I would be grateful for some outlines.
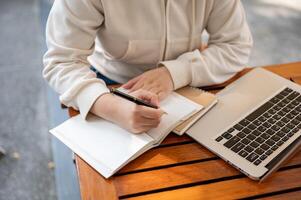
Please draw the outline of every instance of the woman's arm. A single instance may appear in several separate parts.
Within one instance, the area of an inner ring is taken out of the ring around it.
[[[173,89],[177,89],[187,85],[195,86],[197,87],[211,85],[223,82],[230,78],[243,69],[248,61],[253,41],[247,23],[244,10],[239,0],[214,0],[214,4],[206,28],[210,36],[209,40],[208,47],[202,51],[198,49],[194,51],[185,53],[174,60],[164,61],[159,64],[164,66],[169,70],[164,70],[159,68],[147,72],[131,80],[123,86],[129,89],[145,89],[153,91],[158,91],[164,94],[170,93],[170,85],[173,85]],[[160,78],[160,74],[164,73],[164,78]],[[172,83],[171,84],[168,77],[171,76]],[[164,84],[164,86],[160,86],[160,84]],[[156,86],[153,85],[157,82]]]
[[[44,77],[49,83],[60,95],[60,99],[62,103],[80,110],[81,115],[85,118],[88,112],[90,111],[97,115],[113,122],[134,133],[139,133],[147,131],[152,128],[157,127],[160,122],[163,111],[159,109],[154,109],[143,106],[139,106],[131,102],[110,94],[108,89],[103,81],[96,78],[95,73],[90,70],[90,65],[86,58],[93,53],[96,33],[102,25],[104,18],[102,14],[103,12],[100,0],[56,0],[50,13],[47,24],[46,35],[48,50],[44,57],[44,62],[45,68],[43,72]],[[146,99],[154,104],[158,105],[157,95],[141,90],[133,93],[136,97]]]
[[[96,33],[100,28],[104,20],[101,1],[97,0],[58,0],[55,1],[48,18],[46,30],[46,39],[48,50],[44,56],[44,67],[43,76],[49,83],[60,95],[61,102],[67,106],[71,106],[80,111],[81,115],[85,118],[91,107],[97,98],[103,94],[109,91],[102,80],[96,78],[95,73],[90,70],[90,65],[87,60],[87,57],[92,54],[94,48],[94,44]]]
[[[246,19],[245,13],[240,0],[214,0],[214,4],[206,28],[210,36],[209,38],[208,47],[203,51],[197,50],[183,54],[175,60],[167,61],[160,63],[167,67],[172,77],[175,89],[188,85],[195,86],[205,86],[223,82],[230,78],[243,69],[247,63],[253,43],[252,38]]]

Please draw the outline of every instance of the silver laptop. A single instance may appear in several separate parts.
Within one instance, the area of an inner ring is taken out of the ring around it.
[[[268,71],[258,67],[228,86],[217,94],[219,102],[216,106],[188,130],[187,134],[230,164],[252,179],[262,181],[278,168],[280,164],[296,151],[297,147],[301,145],[301,87],[294,83]]]

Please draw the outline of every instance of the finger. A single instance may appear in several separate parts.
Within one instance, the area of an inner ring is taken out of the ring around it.
[[[163,110],[159,109],[150,108],[145,106],[140,106],[142,107],[141,110],[141,115],[144,117],[154,119],[160,119],[161,117],[165,112]]]
[[[144,83],[141,79],[139,80],[131,87],[130,92],[136,91],[144,87]]]
[[[167,97],[167,94],[164,92],[162,91],[158,93],[158,97],[159,101],[161,101]]]
[[[142,76],[138,76],[130,80],[126,83],[121,86],[122,87],[126,89],[131,89],[133,86],[134,85],[138,82],[141,77]]]
[[[136,97],[148,102],[149,102],[154,105],[159,106],[159,102],[158,97],[157,95],[151,92],[145,90],[141,90],[141,89],[136,92],[132,94],[135,96],[136,96]]]
[[[142,117],[138,120],[140,121],[139,123],[144,126],[157,126],[160,122],[162,120],[158,119],[155,119],[147,118],[143,116],[140,116]]]

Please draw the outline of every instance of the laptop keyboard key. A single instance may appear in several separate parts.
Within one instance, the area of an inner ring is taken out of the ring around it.
[[[250,146],[247,146],[243,149],[249,153],[251,153],[254,149],[254,148]]]
[[[257,130],[254,130],[252,133],[253,135],[258,136],[262,133]]]
[[[294,128],[291,132],[295,133],[294,134],[298,132],[300,129],[298,128]]]
[[[258,166],[262,161],[258,159],[258,161],[257,159],[254,163],[254,165]]]
[[[220,142],[223,138],[224,137],[220,136],[215,139],[217,142]]]
[[[255,153],[259,154],[257,155],[262,155],[264,152],[264,150],[260,148],[257,148],[255,151]]]
[[[236,130],[241,131],[244,127],[239,124],[236,124],[234,127]]]
[[[282,122],[287,123],[291,120],[286,117],[283,117],[281,120]]]
[[[244,150],[241,150],[238,154],[243,157],[246,157],[248,154],[249,153]]]
[[[281,101],[281,103],[280,101],[277,105],[281,107],[285,107],[287,105],[285,103]]]
[[[275,96],[277,97],[275,98],[282,99],[286,96],[281,95],[283,94],[279,94]]]
[[[281,131],[280,131],[275,134],[282,138],[283,137],[285,136],[285,133]]]
[[[230,148],[237,143],[240,139],[237,137],[235,136],[233,137],[228,141],[225,143],[224,144],[225,147]]]
[[[226,139],[230,139],[232,136],[230,133],[226,132],[223,134],[221,135]]]
[[[231,150],[235,152],[236,154],[238,152],[245,147],[245,145],[241,143],[238,143],[232,147]]]
[[[278,121],[276,124],[281,127],[285,126],[285,123],[281,121]]]
[[[266,141],[266,144],[270,146],[272,146],[276,143],[272,140],[270,139]]]
[[[251,162],[254,162],[258,157],[258,155],[257,154],[253,152],[253,153],[250,154],[246,159]]]
[[[261,132],[267,131],[266,130],[267,128],[263,126],[259,126],[261,127],[257,127],[259,128],[257,130]]]
[[[284,117],[286,117],[291,120],[292,119],[295,117],[293,114],[289,113]]]
[[[266,122],[262,124],[264,125],[263,126],[267,128],[268,128],[272,125],[270,123]]]
[[[268,150],[270,148],[269,145],[265,144],[262,144],[260,147],[264,150]]]
[[[295,91],[291,93],[287,98],[290,100],[292,100],[299,96],[300,94],[301,93]]]
[[[277,111],[278,111],[282,109],[282,107],[277,105],[276,105],[272,108]]]
[[[273,98],[269,101],[275,104],[276,104],[281,100],[276,97]]]
[[[231,128],[226,132],[231,133],[236,130],[233,128]]]
[[[269,138],[271,136],[266,133],[262,133],[264,134],[261,134],[261,137],[265,139],[265,140]]]
[[[300,99],[299,101],[300,95],[296,100],[292,101],[292,103],[294,106],[298,106],[300,103]]]
[[[249,124],[247,127],[248,129],[253,130],[257,128],[258,127],[253,124]]]
[[[255,119],[261,115],[267,110],[273,106],[273,103],[269,102],[267,102],[261,106],[248,116],[245,118],[250,121],[254,121]]]
[[[275,131],[271,129],[269,129],[265,132],[270,135],[274,135],[275,133]]]
[[[241,126],[247,126],[250,122],[246,119],[241,120],[239,123]]]
[[[285,133],[291,132],[290,131],[290,129],[286,127],[284,127],[280,130]]]
[[[292,103],[290,103],[287,107],[292,110],[293,109],[295,108],[295,105]]]
[[[262,115],[266,118],[269,118],[273,115],[268,112],[267,112]]]
[[[273,124],[277,122],[278,121],[273,118],[271,118],[267,121],[272,124]]]
[[[275,135],[270,138],[276,142],[280,140],[281,138],[279,136]]]
[[[259,145],[257,142],[253,141],[254,142],[251,142],[250,146],[254,147],[252,148],[257,148]]]
[[[283,117],[282,116],[277,114],[273,116],[274,119],[278,121],[279,120]]]
[[[255,120],[253,123],[254,125],[259,126],[263,123],[262,122],[258,120]]]
[[[246,134],[252,133],[251,132],[251,130],[247,128],[245,128],[241,131]]]
[[[282,141],[280,141],[276,143],[279,147],[280,146],[285,143]]]
[[[261,137],[258,137],[258,139],[257,137],[255,141],[259,143],[260,144],[261,144],[266,140]]]
[[[246,137],[250,140],[253,140],[257,137],[252,134],[250,134]]]
[[[274,125],[270,128],[275,131],[281,130],[280,129],[280,127],[278,125]]]
[[[271,108],[268,112],[273,115],[277,112],[276,110],[272,108],[272,110]]]
[[[275,151],[277,150],[279,146],[276,145],[271,148],[274,152]]]
[[[244,138],[241,142],[246,145],[250,143],[252,141],[248,140],[250,139]]]
[[[301,122],[300,121],[296,119],[293,119],[291,122],[292,124],[296,126],[297,125]]]
[[[243,138],[247,135],[241,132],[240,132],[235,136],[237,136],[242,139]]]
[[[286,142],[289,138],[290,137],[284,136],[282,139],[282,141]]]
[[[294,129],[295,127],[296,126],[292,123],[290,123],[285,126],[290,129]]]
[[[262,122],[263,122],[267,120],[267,118],[263,116],[261,116],[257,119]]]
[[[264,153],[267,155],[271,155],[273,152],[273,150],[269,150]]]
[[[267,155],[261,155],[260,157],[260,161],[261,159],[262,161],[266,159],[267,157]]]

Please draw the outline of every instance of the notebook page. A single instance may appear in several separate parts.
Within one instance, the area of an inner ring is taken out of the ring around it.
[[[167,114],[162,115],[161,121],[158,127],[150,130],[146,133],[150,136],[157,142],[161,141],[162,137],[164,137],[170,132],[181,122],[185,120],[195,113],[202,109],[204,107],[174,92],[173,93],[160,103],[160,108],[166,112]]]
[[[143,148],[151,143],[154,140],[146,134],[134,134],[127,131],[112,123],[92,115],[89,115],[87,121],[83,120],[78,114],[78,116],[71,118],[62,124],[50,131],[77,154],[81,157],[106,178],[110,176],[125,163]]]

